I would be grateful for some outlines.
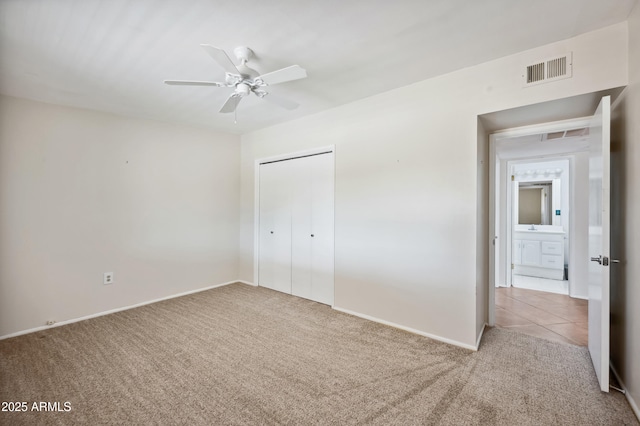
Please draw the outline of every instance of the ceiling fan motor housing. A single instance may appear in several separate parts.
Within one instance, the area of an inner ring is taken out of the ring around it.
[[[234,49],[234,53],[238,60],[242,63],[248,62],[253,56],[253,52],[250,48],[243,46],[239,46]]]

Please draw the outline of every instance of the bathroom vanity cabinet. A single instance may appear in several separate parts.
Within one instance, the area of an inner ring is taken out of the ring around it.
[[[528,230],[526,231],[515,231],[513,241],[513,261],[515,274],[544,278],[560,280],[564,280],[564,266],[565,262],[564,245],[565,232],[538,230]]]

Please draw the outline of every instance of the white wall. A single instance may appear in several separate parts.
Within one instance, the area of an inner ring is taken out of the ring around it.
[[[612,237],[611,256],[621,260],[621,264],[611,264],[611,351],[612,365],[619,375],[627,392],[627,396],[640,419],[640,388],[640,215],[640,4],[636,4],[628,20],[629,34],[629,85],[622,94],[620,104],[613,109],[611,170],[612,174],[612,208],[611,213]]]
[[[484,271],[477,266],[478,247],[488,247],[488,241],[477,243],[487,232],[479,229],[488,226],[488,220],[478,214],[479,178],[488,164],[478,164],[478,115],[490,112],[621,86],[627,83],[627,25],[623,23],[564,41],[431,79],[320,113],[242,136],[241,157],[241,204],[240,279],[253,281],[254,161],[258,158],[329,144],[336,144],[335,265],[335,303],[338,307],[414,329],[469,347],[475,346],[477,331],[486,319],[486,312],[476,317],[476,283],[486,281]],[[574,65],[573,78],[523,89],[521,77],[523,65],[573,51]]]
[[[0,104],[0,336],[42,326],[49,320],[64,321],[237,279],[237,254],[239,226],[239,137],[202,130],[40,103],[2,96]],[[108,286],[102,285],[104,272],[115,272],[115,284]]]

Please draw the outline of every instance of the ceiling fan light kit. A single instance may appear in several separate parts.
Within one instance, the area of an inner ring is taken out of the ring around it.
[[[252,87],[245,83],[241,83],[236,84],[236,88],[235,92],[241,97],[248,96],[251,92],[251,88]]]
[[[297,108],[299,104],[290,100],[275,96],[263,89],[267,86],[304,78],[307,76],[306,70],[297,65],[293,65],[288,67],[261,75],[246,64],[254,55],[250,48],[243,46],[236,47],[233,52],[240,64],[234,64],[224,50],[207,44],[202,44],[203,49],[216,61],[225,72],[225,82],[180,80],[164,80],[164,84],[173,85],[204,86],[225,87],[233,88],[234,92],[230,94],[220,110],[220,113],[230,113],[235,111],[241,99],[253,93],[260,98],[290,110]]]

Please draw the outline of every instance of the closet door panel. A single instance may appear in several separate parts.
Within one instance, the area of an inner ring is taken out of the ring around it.
[[[260,215],[259,228],[259,285],[291,294],[291,165],[287,162],[267,163],[260,166]]]
[[[273,198],[270,193],[274,191],[275,185],[273,182],[275,174],[268,165],[260,165],[259,196],[259,258],[258,285],[273,289],[274,271],[273,272],[275,238],[270,233],[274,228],[274,218],[275,210],[272,202]]]
[[[312,195],[311,210],[311,232],[312,236],[311,253],[311,286],[312,290],[311,299],[326,304],[333,305],[334,299],[334,157],[332,153],[312,157],[311,178],[311,191]]]
[[[292,181],[292,295],[312,299],[312,261],[311,257],[312,241],[311,233],[312,221],[312,187],[313,157],[306,157],[289,161],[293,165]]]

